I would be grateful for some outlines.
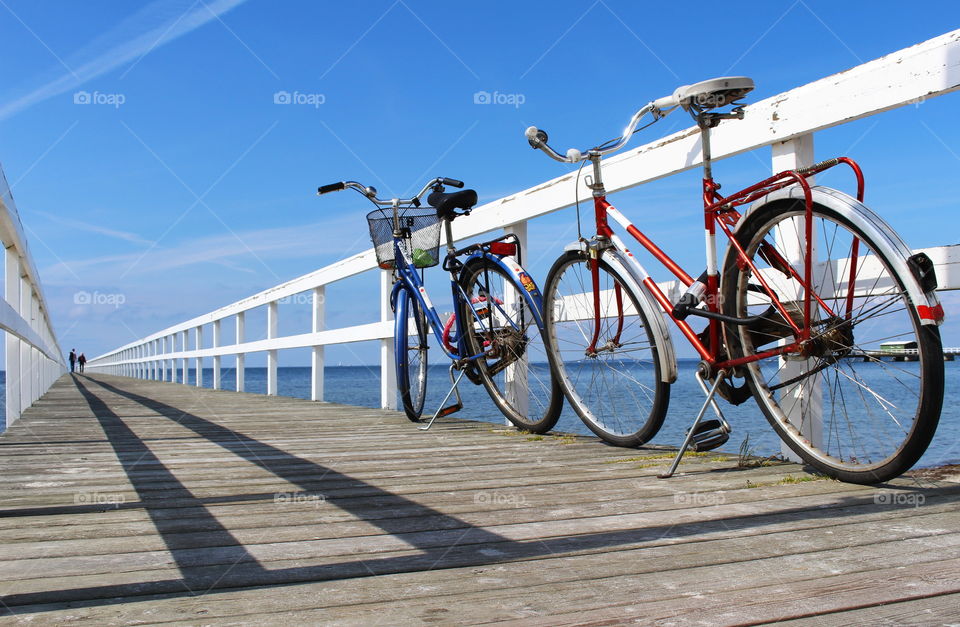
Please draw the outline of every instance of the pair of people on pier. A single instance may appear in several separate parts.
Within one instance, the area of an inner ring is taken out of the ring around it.
[[[78,369],[80,373],[83,373],[86,361],[85,355],[81,352],[78,356],[75,349],[71,349],[69,356],[70,370],[72,373]]]

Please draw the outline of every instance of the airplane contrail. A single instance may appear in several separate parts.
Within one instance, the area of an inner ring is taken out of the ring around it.
[[[245,2],[247,0],[194,0],[184,11],[174,11],[175,5],[182,7],[184,2],[173,3],[169,0],[159,0],[143,8],[59,63],[68,70],[36,87],[28,87],[21,90],[19,95],[3,98],[0,104],[0,120],[4,120],[37,103],[75,88],[92,79],[131,61],[135,64],[142,58],[156,49],[196,29]]]

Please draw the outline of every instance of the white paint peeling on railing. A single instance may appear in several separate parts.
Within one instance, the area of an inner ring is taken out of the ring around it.
[[[174,381],[178,369],[185,384],[188,359],[202,367],[204,359],[213,358],[215,369],[219,369],[222,355],[237,355],[237,390],[243,390],[245,353],[268,352],[268,393],[276,393],[276,351],[312,346],[312,399],[323,400],[323,346],[373,340],[381,341],[382,406],[396,407],[396,394],[392,362],[392,323],[387,299],[390,275],[381,271],[381,321],[334,329],[325,328],[324,317],[327,307],[323,300],[325,286],[377,267],[372,249],[148,336],[91,360],[87,365],[91,370]],[[786,162],[809,166],[815,132],[960,89],[960,29],[747,106],[745,120],[715,128],[712,137],[714,159],[720,159],[768,145],[774,145],[774,167]],[[589,189],[575,190],[575,174],[569,173],[523,191],[480,206],[469,217],[454,223],[454,239],[463,240],[498,228],[523,232],[527,221],[573,205],[577,193],[581,200],[589,201]],[[604,180],[611,193],[691,169],[701,164],[700,134],[692,127],[604,161]],[[314,296],[312,332],[281,337],[277,333],[277,301],[310,290]],[[960,289],[960,250],[957,246],[924,249],[936,263],[942,289]],[[217,330],[212,348],[189,348],[189,335],[198,336],[198,330],[235,316],[237,330],[234,344],[221,344]],[[260,306],[268,307],[267,340],[245,341],[245,312]],[[214,372],[214,387],[222,385],[219,372]],[[524,141],[519,137],[504,141]]]
[[[8,426],[17,420],[23,411],[42,395],[65,370],[64,359],[51,323],[45,297],[23,231],[18,212],[5,177],[0,168],[0,238],[5,248],[4,294],[0,304],[0,327],[5,333],[6,404],[2,427]]]

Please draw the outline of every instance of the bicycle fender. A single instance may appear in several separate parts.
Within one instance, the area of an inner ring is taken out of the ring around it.
[[[631,287],[635,294],[640,295],[640,305],[647,319],[653,326],[654,335],[656,339],[661,369],[661,380],[666,383],[673,383],[678,377],[676,354],[670,333],[658,303],[654,299],[652,295],[644,283],[641,275],[618,249],[611,248],[604,251],[603,256],[606,261],[616,268],[621,275],[634,283]],[[631,257],[632,262],[639,264],[635,257]]]
[[[824,206],[835,211],[864,231],[876,244],[883,254],[888,257],[899,275],[906,278],[905,285],[909,297],[915,308],[922,324],[939,326],[943,321],[943,308],[935,291],[924,292],[907,261],[914,253],[893,229],[879,216],[855,198],[838,190],[821,186],[813,186],[811,190],[813,202]],[[785,200],[805,200],[804,191],[798,186],[792,186],[774,192],[753,203],[738,224],[738,230],[752,212],[770,203]],[[732,246],[728,246],[724,265],[737,255]]]
[[[390,298],[390,302],[391,310],[396,311],[397,296],[398,296],[400,290],[405,288],[403,281],[397,280],[399,281],[395,281],[391,290]]]
[[[624,255],[614,247],[603,250],[603,259],[628,283],[627,287],[639,298],[641,309],[651,325],[658,351],[658,356],[660,364],[661,380],[667,384],[675,382],[678,375],[676,355],[671,336],[665,320],[658,304],[644,284],[642,275],[633,267],[633,263],[639,264],[635,257],[631,258],[632,263],[628,262]],[[586,245],[582,242],[575,242],[565,247],[566,251],[575,250],[586,251]]]
[[[543,328],[543,319],[542,315],[543,305],[542,293],[532,278],[516,261],[513,257],[504,257],[478,252],[468,256],[464,261],[464,267],[473,260],[483,258],[494,263],[502,269],[513,279],[515,283],[521,286],[534,306],[533,311],[536,322],[541,329]]]
[[[397,286],[402,286],[402,282],[397,281],[393,289],[391,295],[391,306],[394,311],[394,328],[395,330],[393,339],[394,351],[394,362],[399,374],[399,367],[406,356],[402,350],[400,334],[396,332],[396,326],[398,321],[406,319],[408,315],[407,308],[409,305],[409,299],[398,302],[397,298],[402,287],[398,288]]]

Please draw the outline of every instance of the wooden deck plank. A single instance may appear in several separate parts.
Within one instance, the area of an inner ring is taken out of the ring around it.
[[[798,466],[786,464],[737,471],[735,456],[713,455],[685,459],[680,476],[666,481],[655,478],[670,456],[662,447],[630,451],[603,446],[590,438],[535,438],[482,422],[446,421],[423,434],[398,413],[96,375],[62,379],[1,438],[0,591],[8,613],[24,620],[60,622],[82,619],[104,624],[148,621],[369,623],[390,616],[390,622],[484,622],[490,620],[531,620],[552,624],[633,620],[643,623],[701,615],[710,596],[723,622],[780,618],[803,617],[804,597],[825,598],[822,614],[864,611],[884,603],[908,603],[917,589],[933,599],[954,594],[948,574],[960,552],[960,484],[907,478],[877,489],[809,478]],[[880,591],[862,592],[865,582],[882,580]],[[752,589],[768,590],[761,603],[749,599]]]

